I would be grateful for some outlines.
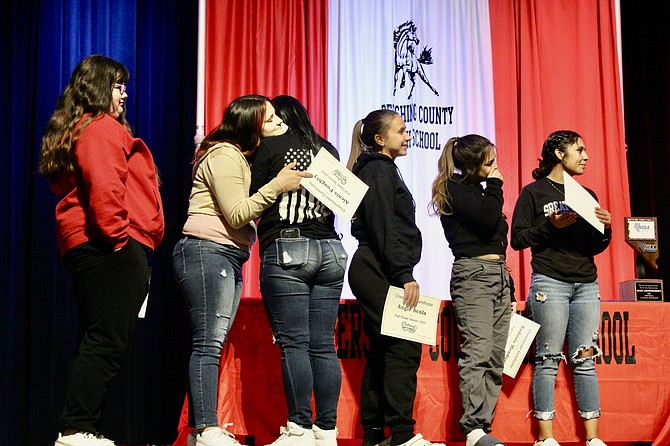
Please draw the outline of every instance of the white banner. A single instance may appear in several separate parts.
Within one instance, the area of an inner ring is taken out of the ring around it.
[[[374,109],[389,108],[397,111],[404,119],[412,138],[407,156],[395,160],[416,203],[416,221],[423,235],[422,261],[415,270],[415,276],[425,294],[447,299],[453,258],[446,242],[439,219],[428,214],[432,182],[437,172],[437,161],[446,141],[453,136],[477,133],[495,141],[494,102],[488,0],[360,0],[355,2],[331,0],[329,4],[329,139],[340,151],[340,159],[347,160],[350,152],[351,134],[354,124]],[[358,244],[350,233],[350,222],[337,218],[337,228],[344,236],[343,243],[351,256]],[[347,284],[342,297],[353,297]]]

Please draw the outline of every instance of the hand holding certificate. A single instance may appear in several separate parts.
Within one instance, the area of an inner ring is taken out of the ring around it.
[[[320,150],[312,161],[307,171],[313,174],[313,178],[302,178],[301,185],[332,211],[336,214],[348,220],[352,218],[369,187],[346,168],[326,150]]]
[[[390,286],[387,294],[382,317],[381,334],[435,346],[437,342],[437,322],[440,308],[441,300],[423,295],[420,295],[417,307],[406,307],[403,302],[404,290],[398,287]]]

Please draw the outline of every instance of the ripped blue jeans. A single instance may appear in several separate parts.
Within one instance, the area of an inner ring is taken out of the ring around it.
[[[569,283],[556,280],[538,273],[533,273],[527,303],[530,317],[541,326],[536,338],[536,354],[532,385],[535,418],[542,420],[552,420],[554,416],[554,396],[555,382],[560,361],[567,361],[572,370],[574,381],[574,389],[578,407],[579,416],[584,419],[598,418],[600,414],[599,389],[595,366],[595,358],[601,353],[597,344],[598,328],[600,321],[600,298],[597,280],[589,283]],[[567,358],[562,351],[567,337]],[[586,354],[585,350],[593,349],[593,354]]]
[[[173,271],[185,297],[193,331],[192,351],[189,363],[189,383],[188,402],[189,426],[199,429],[218,426],[217,405],[219,368],[222,348],[232,325],[239,305],[242,289],[242,265],[249,257],[249,252],[241,250],[234,246],[221,244],[212,241],[186,237],[180,240],[176,245],[173,252]]]

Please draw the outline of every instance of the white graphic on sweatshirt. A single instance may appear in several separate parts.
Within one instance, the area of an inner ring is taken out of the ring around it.
[[[543,205],[543,209],[545,217],[547,217],[555,212],[559,213],[574,212],[570,207],[566,205],[564,201],[553,201]]]
[[[304,189],[299,189],[298,191],[290,192],[285,192],[280,196],[279,203],[279,214],[280,220],[292,224],[298,224],[307,221],[325,221],[327,216],[331,215],[331,211],[327,208],[310,193]],[[312,161],[313,156],[310,150],[305,148],[290,148],[284,156],[284,165],[294,162],[298,163],[294,169],[301,171],[306,171]]]

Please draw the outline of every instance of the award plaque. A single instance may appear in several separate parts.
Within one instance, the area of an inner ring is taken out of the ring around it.
[[[619,300],[626,302],[663,302],[663,281],[656,279],[635,279],[621,282],[619,286]]]
[[[641,218],[625,217],[625,237],[626,243],[636,251],[637,257],[642,259],[654,272],[658,271],[657,260],[659,256],[658,249],[658,238],[657,221],[656,217]],[[663,281],[658,279],[652,279],[640,278],[641,274],[637,274],[638,279],[621,282],[619,288],[619,298],[621,301],[656,302],[663,302],[664,298],[663,293]]]
[[[658,244],[657,221],[656,217],[644,218],[639,218],[625,217],[625,233],[626,241],[648,265],[652,267],[654,270],[658,270],[657,260],[659,255],[658,252]]]

